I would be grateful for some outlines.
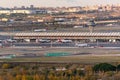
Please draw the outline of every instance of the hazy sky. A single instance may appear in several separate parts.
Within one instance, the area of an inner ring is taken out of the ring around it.
[[[94,5],[99,4],[97,5],[106,4],[120,4],[120,0],[0,0],[0,6],[3,7],[11,7],[18,6],[19,7],[23,5],[28,6],[32,4],[37,7],[54,7],[69,6],[83,6],[90,5]]]

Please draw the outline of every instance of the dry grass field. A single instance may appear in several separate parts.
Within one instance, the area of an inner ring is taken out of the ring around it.
[[[26,54],[27,52],[27,54],[32,53],[38,55],[44,55],[45,53],[52,52],[67,52],[73,54],[83,53],[79,55],[73,55],[61,57],[41,57],[25,58],[19,58],[5,59],[1,59],[0,61],[11,62],[65,62],[80,63],[93,63],[91,64],[95,63],[108,62],[120,62],[120,54],[119,56],[120,51],[119,49],[117,50],[116,48],[116,50],[97,48],[1,48],[0,50],[0,54],[16,54],[18,56],[22,54]],[[85,54],[88,53],[90,54]]]

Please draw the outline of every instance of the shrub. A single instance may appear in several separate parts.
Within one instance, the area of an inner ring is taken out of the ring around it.
[[[99,63],[101,64],[97,64],[93,67],[93,71],[105,71],[103,72],[110,71],[116,71],[116,67],[110,64],[106,63]]]

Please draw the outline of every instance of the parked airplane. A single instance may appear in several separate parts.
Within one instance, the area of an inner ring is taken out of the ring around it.
[[[76,44],[77,47],[87,47],[89,45],[85,43],[82,44]]]
[[[17,40],[9,39],[8,39],[5,41],[12,43],[17,42]]]
[[[58,40],[57,41],[57,42],[66,43],[72,43],[72,40],[66,39],[61,39],[63,40],[60,39]]]
[[[51,40],[45,39],[40,39],[39,42],[43,43],[47,43],[51,42]]]
[[[4,42],[2,41],[4,40],[0,40],[0,43]]]

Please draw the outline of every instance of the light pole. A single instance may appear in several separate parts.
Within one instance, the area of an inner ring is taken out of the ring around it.
[[[51,43],[50,47],[52,48],[52,41],[51,39]]]

